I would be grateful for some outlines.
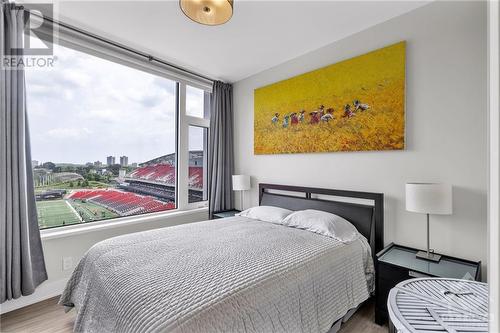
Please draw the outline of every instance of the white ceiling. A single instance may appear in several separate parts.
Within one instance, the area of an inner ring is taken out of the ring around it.
[[[250,1],[235,0],[234,15],[229,22],[221,26],[204,26],[193,22],[182,14],[177,1],[61,1],[55,3],[57,19],[148,53],[185,68],[213,78],[229,82],[234,82],[242,79],[311,51],[426,4],[424,1]]]

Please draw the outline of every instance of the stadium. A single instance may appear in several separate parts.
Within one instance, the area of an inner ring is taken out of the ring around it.
[[[47,228],[133,215],[151,213],[169,210],[176,208],[176,167],[175,154],[168,154],[140,164],[137,168],[127,173],[122,177],[115,178],[109,187],[101,188],[50,189],[40,193],[36,194],[39,223],[41,228]],[[204,158],[203,151],[191,151],[189,159],[189,202],[195,202],[206,200],[204,192],[204,184],[206,180],[203,173]]]

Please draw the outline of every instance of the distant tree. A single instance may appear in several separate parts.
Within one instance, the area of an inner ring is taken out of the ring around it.
[[[121,170],[121,165],[119,164],[114,164],[110,166],[108,166],[108,171],[110,171],[113,175],[118,176],[119,172],[120,168]]]
[[[57,173],[62,172],[62,168],[58,166],[57,166],[53,169],[51,170],[55,173]]]
[[[80,187],[81,185],[81,180],[78,180],[77,185],[78,186]]]
[[[69,185],[70,188],[73,188],[74,187],[74,183],[72,182],[70,182]]]
[[[54,170],[56,167],[55,163],[51,162],[46,162],[42,164],[42,167],[50,170]]]
[[[86,167],[78,166],[77,168],[76,166],[75,172],[83,176],[84,175],[87,173],[88,173],[88,171]]]
[[[87,179],[85,179],[82,184],[83,187],[88,187],[89,185],[89,183]]]
[[[88,165],[84,168],[83,169],[81,175],[84,176],[89,173],[93,170],[95,170],[94,166],[92,165]]]

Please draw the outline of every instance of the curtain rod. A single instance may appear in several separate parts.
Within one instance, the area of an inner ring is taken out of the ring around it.
[[[41,16],[36,13],[30,11],[26,7],[22,6],[15,6],[19,9],[27,11],[31,15],[33,15],[45,20],[47,20],[53,24],[78,33],[91,38],[124,50],[131,53],[144,58],[151,62],[153,61],[157,62],[161,64],[186,73],[199,78],[209,81],[212,83],[216,80],[210,78],[175,65],[161,59],[121,44],[100,36],[70,25],[56,20],[50,17]]]

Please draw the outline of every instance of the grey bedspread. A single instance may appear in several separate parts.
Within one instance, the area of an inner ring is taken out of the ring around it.
[[[368,298],[373,284],[373,265],[368,244],[364,238],[347,245],[311,232],[240,217],[235,217],[164,228],[117,237],[98,243],[87,252],[74,271],[60,299],[60,304],[75,307],[77,312],[74,330],[78,332],[178,332],[192,333],[229,332],[327,332],[334,321]]]

